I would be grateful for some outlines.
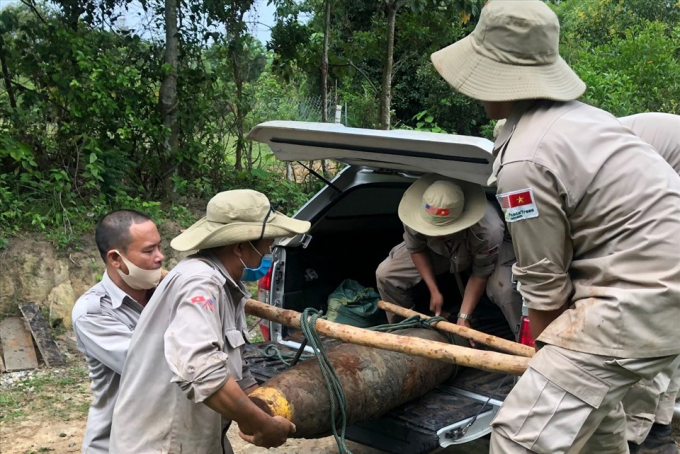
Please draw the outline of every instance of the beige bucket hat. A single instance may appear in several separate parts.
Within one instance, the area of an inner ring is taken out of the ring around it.
[[[468,228],[480,221],[485,214],[486,206],[486,199],[483,188],[476,184],[448,178],[434,174],[430,174],[420,178],[407,189],[402,198],[398,210],[399,219],[408,227],[426,236],[447,236]]]
[[[586,85],[573,71],[560,56],[558,49],[560,24],[554,12],[540,0],[490,0],[482,10],[478,24],[470,35],[447,47],[432,54],[431,59],[437,71],[454,89],[472,98],[482,101],[511,101],[527,99],[548,99],[562,101],[575,100],[585,92]]]
[[[171,247],[178,251],[185,251],[217,247],[268,238],[290,237],[307,232],[311,226],[310,222],[293,219],[273,210],[267,197],[263,194],[254,190],[242,189],[222,192],[213,197],[208,203],[205,216],[171,241]]]

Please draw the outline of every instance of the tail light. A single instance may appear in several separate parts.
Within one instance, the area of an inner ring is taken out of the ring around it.
[[[269,294],[271,287],[272,274],[273,270],[273,266],[271,266],[268,272],[263,278],[258,281],[258,298],[263,302],[270,302],[264,300],[262,296],[263,293],[266,293],[266,298],[269,299]]]
[[[267,341],[271,341],[270,326],[270,322],[266,320],[262,319],[259,324],[260,331],[262,334],[264,340]]]
[[[264,277],[258,281],[258,300],[264,303],[270,304],[270,296],[273,266],[272,266]],[[265,341],[271,341],[270,328],[270,322],[266,320],[262,319],[259,324],[260,330]]]
[[[525,316],[522,316],[520,324],[519,337],[519,343],[525,345],[532,347],[535,347],[535,344],[531,329],[529,317]]]

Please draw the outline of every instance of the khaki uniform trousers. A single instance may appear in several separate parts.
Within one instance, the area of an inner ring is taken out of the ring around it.
[[[379,265],[376,271],[377,288],[382,300],[410,309],[415,308],[416,303],[411,292],[414,287],[422,281],[422,277],[418,271],[404,242],[402,242],[393,248],[386,259]],[[450,272],[451,264],[449,258],[437,254],[430,251],[433,269],[436,276]],[[394,323],[402,319],[394,314],[387,312],[388,322]]]
[[[677,368],[680,358],[676,355],[657,358],[635,359],[624,359],[578,352],[547,344],[531,359],[529,369],[525,372],[508,396],[492,423],[490,454],[536,453],[541,454],[625,454],[629,453],[625,435],[626,430],[625,417],[621,401],[626,392],[639,380],[652,378],[669,366]]]
[[[627,440],[639,445],[646,439],[654,423],[666,425],[671,423],[673,416],[676,397],[680,388],[680,368],[669,368],[665,369],[651,380],[642,380],[633,386],[625,395],[622,402],[626,416],[626,434]]]
[[[517,340],[521,318],[522,304],[522,298],[520,293],[516,289],[513,277],[512,267],[516,262],[516,258],[512,242],[507,239],[500,244],[497,264],[492,274],[487,281],[486,293],[490,300],[500,308]]]
[[[378,267],[376,271],[377,288],[383,300],[411,309],[415,307],[415,302],[412,295],[411,290],[422,281],[422,277],[418,271],[404,242],[402,242],[391,250],[388,256]],[[521,310],[522,300],[520,295],[514,288],[512,281],[512,265],[516,261],[511,242],[504,241],[499,249],[499,262],[487,282],[487,296],[500,308],[513,331],[516,337],[521,316]],[[436,254],[430,251],[434,272],[436,276],[451,272],[452,265],[449,258]],[[388,320],[391,324],[400,319],[393,314],[387,313]]]

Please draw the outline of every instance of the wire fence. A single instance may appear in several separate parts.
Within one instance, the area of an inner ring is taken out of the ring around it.
[[[323,103],[320,95],[315,96],[308,96],[284,98],[279,98],[264,100],[260,108],[264,112],[259,116],[266,116],[268,120],[288,120],[312,122],[322,122],[322,117]],[[326,103],[327,122],[347,124],[347,104],[338,102],[331,96],[329,96]]]
[[[255,109],[259,110],[257,117],[263,121],[276,120],[283,120],[313,122],[322,122],[322,110],[324,106],[320,95],[315,96],[309,96],[278,98],[259,100]],[[326,105],[327,119],[328,123],[341,123],[347,126],[347,103],[339,103],[333,94],[327,98]],[[301,165],[288,162],[286,166],[285,173],[287,179],[300,183],[309,182],[310,170]],[[308,162],[304,164],[320,174],[330,177],[341,169],[336,163],[321,160],[313,162]]]

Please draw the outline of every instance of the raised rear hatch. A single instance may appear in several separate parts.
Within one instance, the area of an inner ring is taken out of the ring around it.
[[[418,173],[435,173],[446,176],[485,185],[492,171],[493,157],[491,153],[493,143],[487,139],[476,137],[405,130],[393,130],[389,131],[346,127],[340,124],[290,121],[269,121],[254,127],[248,135],[248,139],[268,144],[277,158],[283,161],[306,161],[326,159],[333,159],[350,165],[399,170]]]

